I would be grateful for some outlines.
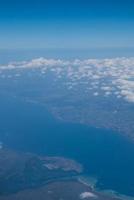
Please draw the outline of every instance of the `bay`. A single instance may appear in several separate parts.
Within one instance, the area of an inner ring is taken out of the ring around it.
[[[0,95],[0,140],[6,147],[25,152],[32,152],[37,154],[55,156],[62,156],[74,159],[81,163],[84,167],[84,174],[97,177],[98,181],[96,187],[103,190],[105,189],[114,190],[120,193],[127,195],[134,196],[134,175],[133,171],[134,167],[134,144],[129,140],[119,133],[108,130],[77,124],[61,122],[53,117],[46,108],[41,105],[26,102],[26,101],[16,98],[17,97],[12,98],[8,95]]]

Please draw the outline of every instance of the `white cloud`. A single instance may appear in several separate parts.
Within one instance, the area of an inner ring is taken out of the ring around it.
[[[109,86],[102,86],[101,89],[105,91],[111,91],[113,89]]]
[[[121,97],[125,100],[129,102],[134,103],[134,57],[126,58],[125,57],[108,59],[91,59],[81,60],[77,59],[70,61],[66,60],[54,59],[47,59],[42,57],[40,58],[34,59],[30,61],[12,62],[6,65],[0,65],[0,77],[6,78],[5,77],[4,71],[8,70],[38,69],[43,76],[49,71],[56,74],[58,79],[64,76],[67,78],[68,82],[72,82],[72,85],[75,86],[83,82],[83,79],[87,83],[85,86],[85,90],[89,88],[96,89],[102,91],[105,95],[114,94],[117,98]],[[21,72],[16,72],[19,74]],[[97,82],[97,87],[96,85]]]
[[[98,96],[100,94],[98,92],[94,92],[93,94],[94,96]]]

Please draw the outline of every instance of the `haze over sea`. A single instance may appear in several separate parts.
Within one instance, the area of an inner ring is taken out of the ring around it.
[[[50,59],[50,58],[57,59],[83,59],[81,60],[86,59],[92,58],[90,59],[97,58],[106,58],[125,57],[133,57],[134,48],[132,47],[120,47],[117,48],[113,47],[102,47],[98,48],[54,48],[40,48],[32,49],[30,48],[26,49],[22,48],[18,49],[0,49],[0,63],[7,63],[13,61],[18,61],[29,60],[34,58],[43,57]]]

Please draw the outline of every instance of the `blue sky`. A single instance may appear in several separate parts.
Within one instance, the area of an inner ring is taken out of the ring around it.
[[[16,0],[0,0],[0,48],[3,49],[30,48],[73,48],[71,49],[80,48],[111,48],[134,47],[134,0],[43,0],[24,0],[20,1]]]

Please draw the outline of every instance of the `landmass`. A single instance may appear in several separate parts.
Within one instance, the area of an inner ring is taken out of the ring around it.
[[[18,152],[3,148],[3,149],[0,150],[0,193],[1,195],[8,194],[29,188],[34,187],[38,187],[44,184],[57,180],[63,179],[67,179],[74,176],[74,177],[78,174],[82,173],[83,170],[82,165],[73,160],[60,157],[50,157],[40,156],[29,153],[24,153]]]
[[[4,147],[0,149],[0,200],[28,200],[32,199],[39,200],[37,199],[44,200],[44,196],[46,200],[60,200],[58,199],[67,200],[89,199],[108,200],[120,200],[120,198],[112,197],[108,195],[95,191],[95,189],[86,184],[79,179],[78,176],[83,173],[83,169],[82,165],[73,160],[60,157],[56,157],[40,156],[35,154],[18,152]]]
[[[122,200],[118,198],[108,197],[108,195],[105,195],[92,191],[93,190],[89,187],[84,185],[85,184],[80,183],[77,181],[55,181],[57,182],[50,183],[42,187],[34,189],[34,190],[32,189],[24,190],[17,193],[6,196],[0,196],[0,200],[31,200],[29,199],[36,200],[59,200],[82,200],[80,199],[89,200]]]

